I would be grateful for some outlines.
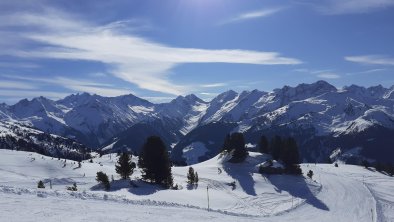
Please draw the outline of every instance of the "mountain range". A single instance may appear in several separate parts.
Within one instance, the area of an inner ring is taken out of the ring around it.
[[[15,124],[50,135],[54,135],[73,140],[83,146],[104,152],[116,152],[125,148],[137,153],[148,135],[160,135],[167,146],[174,161],[190,164],[200,162],[216,155],[219,151],[226,134],[233,132],[243,132],[249,147],[254,147],[262,134],[270,138],[276,135],[296,137],[303,162],[326,162],[329,158],[342,159],[348,162],[355,162],[365,159],[373,161],[393,162],[394,150],[394,112],[394,86],[386,89],[380,85],[368,88],[352,85],[338,89],[323,80],[309,84],[303,84],[293,87],[288,86],[268,92],[256,90],[238,93],[231,90],[220,94],[207,103],[195,95],[180,96],[167,103],[155,104],[131,94],[117,97],[106,97],[84,93],[71,95],[63,99],[55,101],[42,97],[35,98],[31,100],[24,99],[13,105],[0,104],[0,119],[2,135],[13,135],[6,130]]]

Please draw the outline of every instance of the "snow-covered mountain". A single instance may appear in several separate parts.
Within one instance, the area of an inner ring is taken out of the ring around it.
[[[357,147],[361,147],[357,161],[364,157],[387,162],[394,161],[390,157],[394,155],[394,142],[389,135],[394,135],[394,100],[390,98],[393,88],[387,89],[381,86],[366,88],[353,85],[342,89],[338,89],[324,81],[319,81],[311,84],[301,84],[295,87],[286,86],[268,93],[255,90],[250,92],[243,92],[239,94],[232,91],[225,92],[212,100],[201,120],[202,125],[209,124],[214,121],[237,123],[237,127],[224,133],[239,131],[244,133],[248,142],[256,144],[259,137],[263,134],[269,137],[276,135],[295,137],[299,144],[302,156],[307,161],[326,161],[333,150],[340,148],[343,152]],[[192,132],[182,139],[175,148],[173,157],[178,160],[192,159],[185,153],[198,142],[198,147],[211,151],[210,147],[218,147],[222,145],[223,140],[214,144],[211,137],[203,135],[197,136]],[[212,152],[205,152],[208,153],[198,157],[193,156],[194,159],[208,159],[217,153],[207,154]]]
[[[158,104],[154,104],[130,94],[116,97],[105,97],[85,93],[68,96],[62,100],[54,101],[41,97],[30,100],[24,99],[11,106],[5,104],[1,104],[0,109],[0,120],[17,121],[23,122],[31,125],[43,131],[75,139],[91,147],[98,148],[114,136],[128,129],[138,123],[146,122],[151,123],[160,119],[163,125],[175,135],[175,141],[187,133],[198,125],[199,115],[204,112],[208,104],[194,95],[180,96],[169,103]]]
[[[150,133],[159,134],[169,147],[174,147],[173,156],[178,160],[191,158],[186,154],[195,155],[192,160],[204,159],[217,155],[212,149],[222,145],[205,136],[199,128],[212,124],[235,124],[234,128],[221,127],[220,135],[235,131],[244,132],[248,142],[255,144],[262,133],[269,137],[278,134],[284,136],[292,135],[297,139],[304,159],[308,161],[323,161],[336,149],[346,150],[361,146],[362,153],[371,153],[370,149],[384,150],[388,154],[393,153],[394,142],[381,136],[394,132],[394,87],[388,88],[377,86],[367,88],[354,85],[338,89],[323,80],[310,84],[303,84],[293,87],[288,86],[268,92],[255,90],[238,93],[230,90],[219,95],[209,102],[203,101],[194,95],[180,96],[168,103],[156,104],[132,95],[113,97],[105,97],[83,93],[69,96],[61,100],[54,101],[41,97],[29,101],[25,99],[12,106],[0,103],[0,120],[23,122],[43,131],[74,139],[93,148],[104,148],[108,151],[127,146],[136,151]],[[195,142],[199,142],[196,149],[207,149],[207,152],[187,152]],[[361,136],[365,136],[357,141],[351,141]]]

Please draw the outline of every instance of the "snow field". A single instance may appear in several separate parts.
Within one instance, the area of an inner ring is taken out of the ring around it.
[[[302,164],[304,175],[310,169],[314,171],[313,181],[300,176],[278,175],[264,177],[257,172],[258,165],[266,160],[267,156],[251,152],[245,163],[239,164],[226,163],[218,156],[210,160],[191,166],[198,172],[200,180],[198,186],[189,186],[186,182],[187,167],[173,167],[174,183],[179,185],[180,190],[164,190],[157,186],[144,183],[139,180],[140,172],[136,169],[131,179],[135,187],[130,186],[129,182],[118,180],[115,170],[116,154],[108,155],[94,159],[94,164],[84,160],[80,169],[75,161],[66,160],[66,167],[64,161],[34,153],[5,150],[0,150],[0,214],[5,221],[52,221],[57,220],[62,221],[128,221],[132,220],[143,221],[149,220],[166,221],[201,221],[206,220],[227,221],[316,221],[316,217],[321,221],[394,221],[394,181],[392,177],[357,166],[341,165],[337,168],[332,165],[320,164]],[[95,180],[97,171],[102,171],[115,178],[109,192],[102,191]],[[52,190],[46,182],[46,189],[36,189],[38,180],[52,181]],[[79,188],[77,192],[66,191],[66,186],[70,186],[75,182]],[[211,211],[207,212],[207,186],[209,195]],[[133,156],[133,162],[138,161]]]

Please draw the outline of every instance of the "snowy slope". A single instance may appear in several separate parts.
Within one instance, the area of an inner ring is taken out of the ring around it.
[[[55,157],[60,157],[78,160],[82,159],[87,158],[86,152],[88,148],[85,146],[71,139],[61,137],[56,135],[45,133],[41,131],[19,123],[17,122],[0,121],[0,149],[6,149],[17,150],[30,151],[52,156]]]
[[[283,175],[264,177],[257,173],[256,166],[265,160],[266,156],[253,152],[244,164],[232,164],[224,162],[220,156],[192,166],[199,173],[200,181],[198,187],[187,187],[186,180],[187,167],[173,167],[174,182],[181,186],[182,190],[162,190],[155,186],[142,183],[136,179],[140,176],[138,169],[131,178],[138,187],[130,187],[125,183],[117,180],[114,170],[115,155],[108,155],[94,159],[94,163],[84,162],[80,168],[72,161],[63,161],[33,153],[4,150],[0,150],[0,210],[0,214],[5,221],[51,221],[55,220],[80,221],[92,220],[99,221],[126,221],[130,220],[145,221],[151,220],[162,221],[208,221],[317,221],[362,221],[394,221],[394,179],[383,174],[352,165],[341,165],[337,168],[332,165],[319,164],[315,165],[302,165],[304,173],[310,169],[315,172],[314,181],[301,177]],[[112,183],[112,190],[108,192],[101,191],[96,185],[94,178],[97,171],[103,171],[110,175],[114,175],[116,181]],[[35,188],[38,180],[47,181],[51,179],[54,188],[39,189]],[[74,181],[80,190],[76,192],[65,191],[65,186],[70,186]],[[209,194],[211,211],[207,213],[207,185]],[[235,190],[230,184],[235,181]]]

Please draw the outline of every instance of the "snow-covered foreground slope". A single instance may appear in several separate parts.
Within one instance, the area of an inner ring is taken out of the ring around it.
[[[186,181],[187,167],[173,167],[174,181],[183,189],[179,190],[165,190],[139,181],[140,173],[138,168],[132,177],[132,182],[139,187],[130,187],[127,182],[119,181],[114,171],[115,155],[108,155],[94,159],[94,163],[84,162],[81,168],[77,168],[78,164],[68,160],[65,165],[64,161],[34,153],[0,150],[0,209],[1,221],[119,221],[146,221],[150,220],[163,221],[204,221],[208,220],[221,221],[388,221],[394,221],[394,178],[356,166],[341,165],[337,168],[331,165],[318,164],[314,165],[306,164],[302,166],[304,173],[310,169],[314,171],[316,181],[297,176],[274,176],[264,177],[258,173],[256,166],[265,160],[265,155],[252,153],[246,163],[240,164],[223,163],[223,158],[216,157],[208,161],[193,165],[200,178],[199,187],[188,187]],[[97,171],[103,171],[109,175],[114,175],[115,179],[110,192],[100,191],[94,178]],[[36,189],[37,180],[52,181],[52,189],[46,183],[47,189]],[[75,181],[79,187],[77,192],[66,191],[65,187],[70,186]],[[207,213],[207,185],[209,194],[211,211]],[[235,186],[230,185],[234,182]]]

